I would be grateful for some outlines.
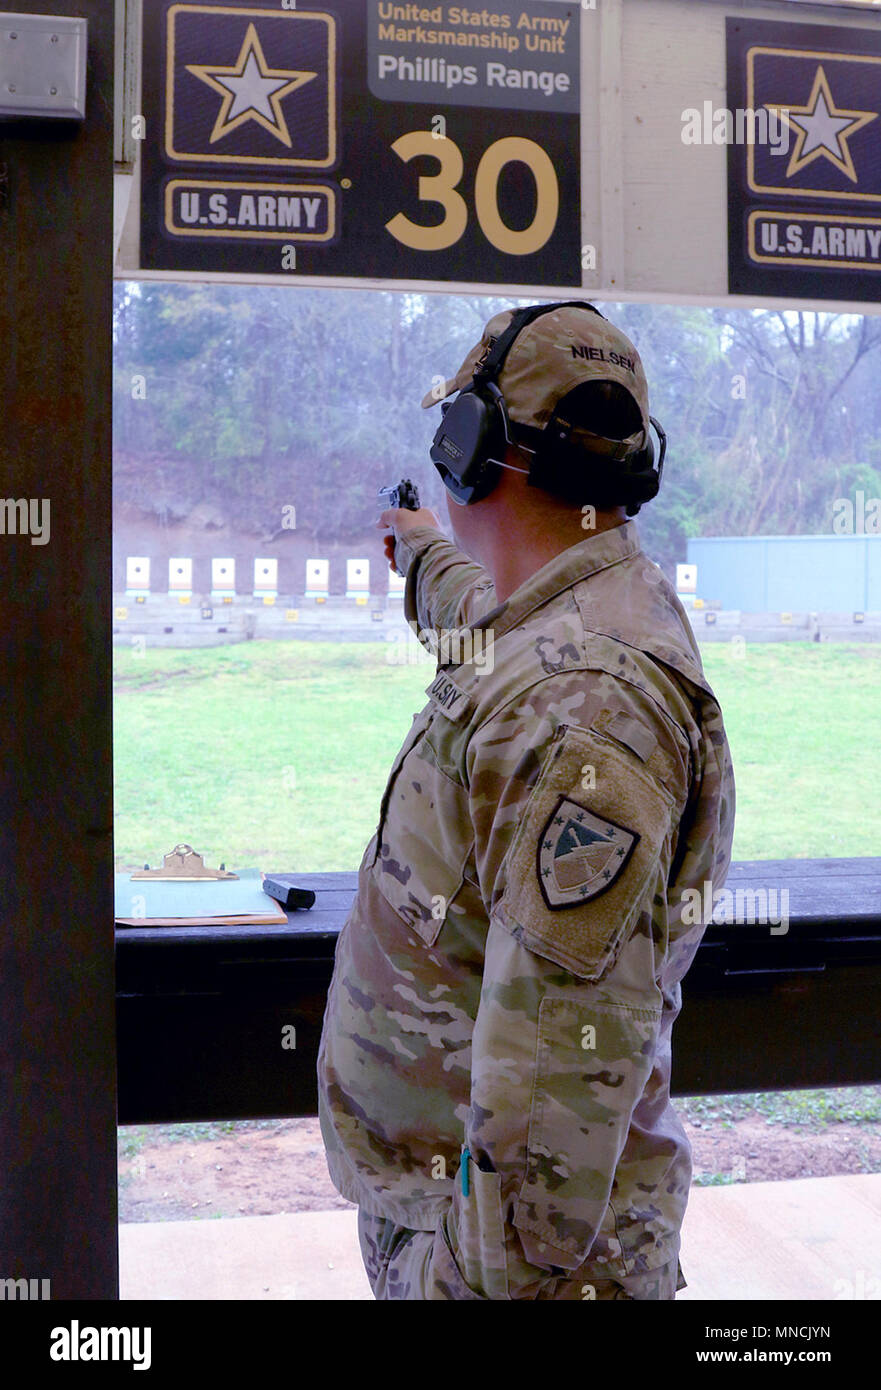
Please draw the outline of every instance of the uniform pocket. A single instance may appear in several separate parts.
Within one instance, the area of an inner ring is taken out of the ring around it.
[[[441,769],[427,733],[431,724],[430,715],[392,773],[383,804],[383,816],[377,834],[377,853],[371,870],[378,890],[403,921],[429,945],[434,943],[445,921],[450,903],[462,886],[465,868],[474,843],[467,791]]]
[[[652,1055],[662,1012],[660,1007],[636,1007],[616,1002],[584,1001],[546,994],[539,1009],[537,1058],[529,1121],[526,1174],[515,1205],[513,1223],[524,1235],[524,1250],[536,1260],[573,1270],[587,1259],[606,1216],[616,1166],[634,1107],[643,1091],[653,1064]]]
[[[507,1300],[509,1296],[501,1196],[501,1175],[497,1172],[480,1169],[473,1158],[468,1160],[469,1193],[466,1197],[459,1189],[461,1173],[457,1177],[457,1190],[446,1217],[449,1238],[443,1240],[446,1256],[442,1262],[451,1284],[459,1286],[457,1297]],[[444,1222],[440,1223],[440,1235],[444,1237]]]
[[[663,861],[669,870],[669,841],[677,821],[674,798],[630,749],[594,730],[563,726],[550,748],[509,851],[506,882],[499,914],[526,947],[586,980],[597,981],[610,968],[629,929],[644,904],[650,882]]]

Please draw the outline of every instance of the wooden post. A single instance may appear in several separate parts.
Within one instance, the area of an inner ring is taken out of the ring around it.
[[[103,0],[15,0],[15,12],[87,17],[88,23],[86,117],[84,122],[0,121],[0,477],[0,625],[2,650],[0,764],[0,1174],[0,1278],[49,1279],[52,1300],[118,1298],[112,862],[111,651],[111,374],[114,5]]]

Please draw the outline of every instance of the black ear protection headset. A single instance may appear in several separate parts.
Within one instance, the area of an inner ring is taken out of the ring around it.
[[[442,401],[442,420],[434,436],[429,454],[453,500],[465,506],[483,499],[495,488],[501,475],[505,450],[508,444],[534,455],[530,469],[514,470],[528,473],[528,484],[539,487],[571,465],[571,480],[584,479],[585,500],[589,500],[589,482],[596,477],[606,489],[614,483],[614,493],[627,507],[629,516],[658,493],[666,450],[666,435],[656,419],[649,417],[661,444],[657,472],[653,441],[648,431],[642,448],[618,458],[620,450],[606,450],[607,456],[618,459],[614,474],[598,459],[602,472],[586,470],[585,444],[576,442],[579,429],[554,412],[545,430],[531,430],[538,446],[533,450],[514,443],[505,401],[497,380],[512,344],[526,325],[542,314],[564,307],[580,307],[606,318],[593,305],[580,301],[569,301],[564,304],[534,305],[515,310],[510,323],[475,370],[472,382],[451,401]],[[589,433],[581,429],[582,438]]]

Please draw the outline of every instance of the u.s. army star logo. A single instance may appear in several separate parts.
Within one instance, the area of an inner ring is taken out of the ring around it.
[[[538,847],[538,879],[545,902],[552,909],[574,906],[596,897],[611,887],[622,872],[640,838],[639,834],[600,817],[579,804],[562,797],[545,825]]]
[[[337,158],[336,112],[339,21],[332,15],[305,8],[270,8],[248,4],[174,2],[168,7],[165,28],[165,117],[164,154],[171,163],[190,162],[212,167],[241,165],[307,169],[333,167]],[[237,224],[232,215],[220,224],[225,228]],[[198,226],[209,222],[208,214],[198,217]]]
[[[218,92],[223,98],[209,139],[211,144],[249,120],[255,120],[286,146],[291,147],[292,143],[282,106],[282,99],[316,77],[318,72],[270,68],[267,64],[255,26],[249,23],[236,63],[231,65],[187,64],[186,70]]]
[[[812,91],[807,103],[802,106],[766,102],[765,106],[784,120],[796,132],[797,140],[785,174],[788,179],[819,158],[827,159],[856,185],[858,180],[848,140],[866,125],[878,119],[879,112],[836,108],[829,81],[822,66],[817,66]]]

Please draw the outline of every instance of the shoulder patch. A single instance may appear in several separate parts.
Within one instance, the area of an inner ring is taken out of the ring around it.
[[[517,820],[504,865],[504,887],[494,910],[500,923],[530,950],[584,979],[598,981],[612,968],[624,942],[642,913],[653,913],[653,892],[662,890],[669,878],[672,832],[679,819],[675,798],[632,750],[595,730],[563,725],[548,747],[537,778],[517,810]]]
[[[561,797],[546,824],[539,841],[537,859],[538,882],[546,905],[553,910],[574,906],[597,897],[611,887],[623,871],[640,837],[639,833],[620,826],[565,797]]]

